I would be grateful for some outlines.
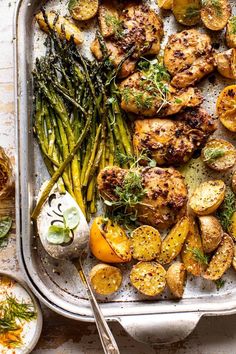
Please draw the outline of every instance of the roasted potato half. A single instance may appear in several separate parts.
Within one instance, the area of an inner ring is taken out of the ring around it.
[[[225,171],[233,167],[236,161],[236,150],[233,144],[225,140],[219,139],[212,139],[207,143],[203,149],[201,154],[204,162],[206,163],[206,165],[214,170],[219,171]]]
[[[236,78],[236,49],[234,48],[232,48],[228,50],[217,54],[215,55],[215,59],[217,67],[218,72],[224,77],[235,80]]]
[[[201,15],[201,19],[205,26],[209,29],[213,31],[218,31],[223,29],[226,25],[231,15],[231,8],[230,4],[228,0],[203,0],[202,3]]]
[[[99,2],[98,0],[70,0],[68,6],[68,8],[72,17],[76,20],[83,21],[88,20],[92,18],[97,14]]]
[[[236,240],[236,212],[234,212],[232,216],[230,222],[231,220],[230,226],[228,228],[228,230],[227,230],[234,240],[235,242]]]
[[[189,231],[190,223],[189,218],[185,216],[181,219],[179,221],[171,230],[167,236],[165,238],[162,243],[161,248],[161,252],[157,259],[161,264],[167,264],[169,263],[176,258],[181,251],[182,248]]]
[[[60,16],[54,12],[52,11],[46,13],[48,24],[46,23],[42,12],[39,12],[35,17],[40,27],[43,31],[48,32],[49,30],[48,26],[52,29],[56,31],[60,37],[61,38],[67,38],[65,39],[69,41],[73,36],[74,43],[78,45],[83,43],[83,36],[79,28],[73,23],[62,16]]]
[[[178,22],[184,25],[191,26],[195,25],[200,21],[200,17],[201,1],[199,0],[173,0],[172,10],[175,17]]]
[[[231,185],[233,191],[236,195],[236,171],[234,171],[232,178]]]
[[[133,231],[131,235],[131,251],[133,258],[142,261],[150,261],[156,258],[159,253],[160,253],[161,247],[161,238],[160,233],[156,229],[152,227],[147,225],[143,225]]]
[[[204,270],[204,265],[195,255],[196,249],[198,253],[203,255],[203,248],[201,238],[199,232],[198,227],[193,217],[190,218],[189,232],[181,252],[181,257],[185,267],[188,272],[195,276],[200,276]]]
[[[164,291],[166,284],[166,271],[161,265],[156,262],[140,262],[133,266],[130,275],[130,279],[132,284],[137,290],[143,294],[150,296],[155,296],[159,294]]]
[[[104,262],[111,263],[122,263],[131,261],[130,241],[125,232],[119,225],[111,222],[111,220],[107,220],[102,217],[97,217],[93,222],[90,231],[90,238],[89,243],[92,254],[98,259]]]
[[[226,187],[225,183],[221,180],[211,180],[206,182],[201,183],[195,190],[191,196],[189,202],[191,209],[198,215],[208,215],[216,211],[220,205],[223,201],[225,196]]]
[[[217,112],[221,122],[227,129],[233,132],[236,132],[236,85],[232,85],[225,87],[221,92],[217,100]]]
[[[177,298],[182,298],[184,291],[186,280],[186,270],[184,264],[180,262],[174,262],[168,269],[166,275],[166,279],[167,285],[169,288],[172,294]]]
[[[173,0],[157,0],[157,2],[158,6],[162,9],[169,10],[171,10],[173,5]]]
[[[213,256],[206,270],[202,276],[206,279],[213,280],[217,280],[221,278],[226,271],[228,270],[232,263],[234,255],[234,244],[232,239],[228,234],[224,234],[221,242],[216,252]]]
[[[117,291],[120,287],[122,282],[122,274],[120,270],[116,267],[105,264],[97,264],[97,265],[93,267],[89,275],[91,284],[96,293],[100,294],[101,295],[110,295]]]
[[[236,16],[234,16],[229,19],[226,30],[226,42],[228,47],[231,48],[236,48]]]
[[[222,239],[223,235],[223,231],[221,226],[217,218],[213,216],[200,216],[198,220],[199,220],[199,223],[202,241],[203,249],[205,253],[210,253],[214,251],[219,245]]]
[[[106,1],[108,0],[104,1],[103,1],[98,10],[98,20],[100,29],[102,34],[104,38],[110,37],[110,36],[114,35],[121,25],[121,23],[119,19],[119,15],[116,7],[112,1]]]

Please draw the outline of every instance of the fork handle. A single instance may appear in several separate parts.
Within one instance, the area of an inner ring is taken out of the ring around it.
[[[103,348],[105,354],[120,354],[117,344],[113,335],[108,325],[106,320],[103,315],[101,310],[95,297],[89,283],[88,282],[85,276],[83,279],[86,287],[88,296],[93,312],[96,324],[100,338]]]

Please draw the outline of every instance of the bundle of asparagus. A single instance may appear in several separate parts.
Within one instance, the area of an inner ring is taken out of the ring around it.
[[[98,34],[104,53],[104,58],[102,62],[90,61],[81,55],[80,50],[74,45],[73,39],[69,42],[59,38],[55,31],[50,30],[46,42],[46,55],[36,60],[35,69],[33,73],[34,79],[35,105],[34,126],[34,132],[37,137],[48,171],[52,177],[42,194],[32,215],[35,220],[56,181],[62,193],[66,189],[76,200],[89,221],[91,214],[96,213],[96,200],[97,196],[96,183],[96,177],[100,170],[108,165],[118,165],[125,167],[117,156],[121,154],[132,155],[132,147],[130,133],[124,115],[120,108],[118,92],[116,85],[116,78],[119,67],[115,70],[111,64],[100,34]]]

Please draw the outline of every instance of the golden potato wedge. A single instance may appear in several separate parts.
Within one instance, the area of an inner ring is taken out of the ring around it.
[[[234,245],[234,255],[232,263],[233,268],[236,270],[236,245]]]
[[[99,2],[98,0],[70,0],[68,6],[68,8],[72,17],[76,20],[83,21],[88,20],[92,18],[97,14]]]
[[[221,92],[217,100],[217,113],[219,117],[222,124],[229,130],[233,132],[236,132],[236,85],[231,85],[226,87],[221,91]]]
[[[162,264],[167,264],[169,263],[176,258],[181,251],[182,248],[189,231],[190,223],[189,218],[185,216],[179,220],[177,224],[173,227],[169,233],[165,238],[162,243],[161,248],[161,252],[157,257],[157,261],[161,263]]]
[[[97,217],[93,222],[90,231],[90,238],[89,243],[92,254],[98,259],[104,262],[111,263],[122,263],[131,261],[130,241],[122,228],[117,224],[113,224],[110,220],[106,220],[102,217]]]
[[[172,10],[175,17],[178,22],[184,25],[191,26],[195,25],[196,24],[200,21],[201,0],[173,0]]]
[[[231,185],[233,191],[236,195],[236,171],[234,171],[232,178]]]
[[[228,0],[202,0],[201,19],[204,25],[209,29],[213,31],[218,31],[223,29],[226,25],[231,15],[231,8],[230,4]]]
[[[217,54],[215,55],[215,59],[217,67],[218,72],[224,77],[235,80],[236,78],[236,49],[234,48],[232,48],[228,50]]]
[[[173,0],[157,0],[157,2],[158,6],[162,9],[169,10],[171,10],[173,5]]]
[[[121,25],[121,23],[119,19],[119,15],[116,7],[113,2],[109,1],[105,0],[107,1],[103,1],[98,10],[98,16],[99,26],[102,34],[104,38],[110,37],[116,33]]]
[[[236,16],[234,16],[230,18],[227,24],[226,31],[226,42],[228,47],[231,48],[236,48]]]
[[[155,296],[159,294],[164,291],[166,284],[166,271],[161,265],[156,262],[139,262],[135,265],[133,267],[130,274],[130,279],[132,284],[137,290],[143,294],[150,296]]]
[[[236,242],[236,212],[234,212],[232,216],[230,221],[231,221],[230,225],[227,231],[229,232],[229,233]]]
[[[159,231],[152,227],[147,225],[143,225],[134,230],[131,235],[131,251],[133,258],[142,261],[150,261],[156,258],[159,253],[160,253],[161,247],[161,237]]]
[[[198,220],[199,220],[199,223],[202,241],[203,249],[205,253],[210,253],[214,251],[219,245],[222,239],[223,235],[223,231],[221,226],[217,218],[213,216],[200,216]]]
[[[222,139],[211,139],[205,146],[202,151],[201,155],[206,165],[214,170],[219,171],[225,171],[233,167],[236,161],[236,150],[234,146],[234,145],[227,141]]]
[[[232,239],[228,234],[224,234],[221,242],[216,252],[213,256],[206,270],[202,276],[206,279],[213,280],[217,280],[221,278],[226,271],[228,270],[232,263],[234,255],[234,244]]]
[[[223,201],[225,196],[226,187],[225,183],[221,180],[211,180],[206,182],[201,183],[195,190],[191,196],[189,202],[191,209],[198,215],[208,215],[216,211],[220,205]]]
[[[199,258],[196,258],[195,253],[197,249],[198,253],[204,255],[202,243],[197,224],[196,223],[193,217],[190,217],[189,232],[186,239],[183,247],[181,253],[181,257],[187,271],[193,275],[196,276],[200,276],[204,270],[204,266],[205,266],[202,261],[201,262]]]
[[[94,266],[90,272],[89,276],[91,284],[96,293],[100,294],[101,295],[110,295],[117,291],[120,287],[122,282],[122,274],[120,270],[116,267],[105,264],[96,264],[98,265]]]
[[[186,281],[186,270],[184,264],[180,262],[174,262],[168,269],[166,275],[166,279],[167,285],[169,288],[172,294],[177,298],[182,298]]]
[[[48,32],[49,30],[48,26],[52,29],[56,31],[60,37],[61,38],[67,38],[65,39],[69,41],[73,36],[74,43],[78,45],[83,43],[83,36],[79,28],[73,23],[65,18],[61,16],[58,16],[55,12],[51,11],[46,13],[47,18],[48,20],[48,24],[45,21],[44,17],[42,12],[39,12],[35,17],[40,27],[43,31]]]

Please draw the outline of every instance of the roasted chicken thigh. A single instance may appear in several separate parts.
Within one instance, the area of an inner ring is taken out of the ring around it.
[[[212,117],[204,110],[200,108],[188,109],[176,116],[174,120],[159,118],[136,120],[134,124],[134,130],[133,143],[136,154],[139,154],[144,151],[151,157],[156,160],[158,165],[170,165],[186,163],[192,156],[195,151],[203,147],[209,137],[216,129],[216,124]]]
[[[140,176],[143,189],[145,192],[142,200],[131,208],[128,210],[134,210],[137,214],[137,218],[140,222],[154,226],[158,228],[166,228],[177,222],[186,212],[187,196],[187,188],[184,181],[184,177],[179,172],[172,168],[165,169],[157,167],[153,168],[147,167],[146,168],[130,170]],[[112,201],[116,201],[120,198],[117,193],[117,188],[123,188],[127,175],[131,172],[128,170],[122,169],[116,166],[107,167],[100,172],[98,176],[98,188],[101,195],[105,200]]]

